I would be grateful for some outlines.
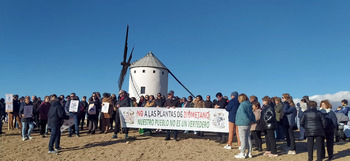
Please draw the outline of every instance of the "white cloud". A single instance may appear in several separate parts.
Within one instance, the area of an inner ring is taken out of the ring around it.
[[[336,107],[341,106],[341,100],[345,99],[349,101],[350,101],[350,91],[341,91],[334,94],[330,94],[320,95],[309,96],[309,99],[318,103],[318,107],[319,105],[319,103],[323,100],[329,100],[333,107],[333,109],[338,108]],[[293,100],[295,103],[299,103],[300,102],[300,98],[297,98]]]

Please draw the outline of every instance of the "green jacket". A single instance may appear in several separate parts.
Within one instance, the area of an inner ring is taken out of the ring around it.
[[[279,103],[275,105],[276,120],[279,122],[282,114],[283,104],[281,103]]]

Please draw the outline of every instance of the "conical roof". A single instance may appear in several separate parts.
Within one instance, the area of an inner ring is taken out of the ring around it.
[[[130,68],[139,67],[148,67],[159,68],[168,70],[166,66],[156,57],[155,58],[154,54],[150,51],[147,55],[140,59],[131,63]]]

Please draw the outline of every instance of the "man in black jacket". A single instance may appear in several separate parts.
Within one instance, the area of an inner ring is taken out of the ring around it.
[[[322,147],[321,143],[325,136],[325,132],[324,129],[326,128],[327,124],[326,120],[324,116],[321,112],[317,110],[317,104],[314,100],[309,102],[310,109],[305,111],[301,118],[300,125],[305,128],[305,135],[307,138],[308,159],[310,161],[314,160],[313,159],[313,153],[314,141],[316,138],[317,157],[317,161],[321,161],[322,159]]]
[[[164,104],[164,107],[171,108],[180,107],[180,103],[179,98],[178,100],[175,96],[174,98],[174,91],[170,90],[168,94],[168,98]],[[174,140],[177,141],[178,141],[178,140],[177,136],[178,132],[177,130],[173,130],[174,134]],[[167,130],[167,135],[165,139],[166,140],[170,140],[170,136],[171,130]]]
[[[69,118],[69,117],[65,115],[65,113],[64,109],[61,104],[57,98],[57,97],[55,94],[51,96],[52,101],[50,109],[48,113],[48,125],[51,129],[51,135],[49,143],[49,153],[58,153],[57,149],[58,150],[60,150],[61,149],[60,144],[61,131],[60,130],[62,123],[63,119]],[[55,143],[55,149],[57,150],[54,150],[53,146]]]
[[[119,108],[124,107],[131,107],[130,100],[130,99],[127,94],[126,91],[120,89],[119,96],[118,100],[115,106],[116,108],[114,109],[115,113],[115,120],[116,126],[115,124],[114,134],[112,138],[117,138],[117,135],[120,131],[120,121]],[[127,139],[128,135],[128,130],[127,128],[123,128],[123,132],[125,133],[125,140]]]

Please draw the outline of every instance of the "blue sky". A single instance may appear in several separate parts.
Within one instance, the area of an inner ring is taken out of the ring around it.
[[[129,41],[129,48],[135,45],[133,61],[141,58],[151,50],[195,95],[214,95],[219,91],[228,96],[233,90],[250,95],[256,95],[260,98],[266,95],[273,96],[288,92],[297,99],[305,95],[333,93],[340,91],[350,91],[350,0],[324,1],[279,0],[195,1],[61,1],[17,0],[17,1],[0,1],[0,96],[4,97],[5,93],[45,96],[53,93],[66,95],[75,91],[79,96],[89,95],[94,91],[116,93],[122,58],[124,44],[126,25],[130,24]],[[190,95],[169,75],[169,90],[173,89],[178,96]],[[123,87],[128,91],[128,78]]]

